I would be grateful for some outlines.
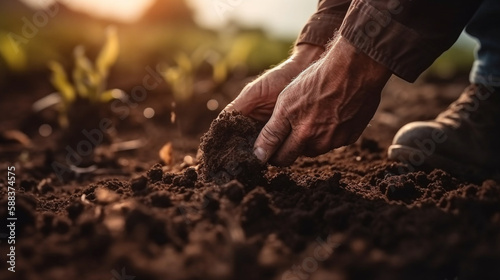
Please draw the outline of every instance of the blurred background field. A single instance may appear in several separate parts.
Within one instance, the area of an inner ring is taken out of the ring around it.
[[[76,45],[85,45],[90,56],[93,56],[104,41],[104,28],[111,24],[118,26],[121,50],[114,72],[117,76],[124,77],[128,80],[149,65],[153,66],[162,61],[167,62],[181,52],[189,54],[200,48],[216,52],[220,55],[231,54],[232,60],[227,63],[246,65],[251,73],[256,73],[286,57],[293,39],[278,39],[272,38],[259,29],[239,27],[236,22],[231,22],[220,32],[204,28],[194,23],[194,9],[184,1],[152,1],[140,18],[130,21],[122,21],[110,16],[93,17],[81,11],[77,6],[69,8],[64,4],[58,4],[54,16],[49,18],[43,26],[37,26],[33,20],[44,23],[43,17],[36,17],[36,10],[19,1],[11,0],[0,3],[0,52],[2,57],[0,67],[3,80],[10,75],[22,75],[29,72],[47,72],[47,61],[56,60],[68,65],[72,57],[71,52]],[[36,33],[33,37],[23,35],[23,29]],[[120,9],[120,1],[100,1],[113,3]],[[12,42],[10,34],[15,34],[16,43]],[[30,22],[35,28],[26,27],[26,21]],[[95,14],[100,14],[95,10]]]
[[[195,0],[187,1],[177,0],[155,1],[151,0],[121,1],[104,0],[100,1],[61,1],[54,16],[50,16],[46,23],[44,19],[36,14],[37,9],[48,6],[53,1],[23,0],[9,0],[0,2],[0,82],[4,83],[8,76],[37,72],[41,75],[47,71],[47,61],[56,60],[68,65],[71,59],[71,52],[76,45],[85,45],[91,57],[104,41],[104,28],[111,24],[118,26],[122,49],[116,66],[113,72],[115,76],[124,77],[128,80],[147,66],[170,61],[181,52],[189,54],[200,48],[215,51],[223,57],[231,52],[229,64],[246,66],[248,75],[254,75],[286,58],[300,28],[314,10],[316,1],[310,0],[296,1],[292,4],[282,1],[275,1],[271,4],[267,4],[263,1],[205,1]],[[472,60],[472,44],[470,40],[462,39],[430,69],[431,74],[448,78],[467,71]],[[44,23],[34,31],[26,27],[26,21],[32,23]],[[37,33],[31,39],[23,35],[23,27],[30,32]],[[18,42],[13,44],[10,34],[16,34]]]

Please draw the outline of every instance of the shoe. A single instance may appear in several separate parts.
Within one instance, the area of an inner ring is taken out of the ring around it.
[[[487,87],[482,85],[472,84],[464,90],[459,99],[450,105],[448,109],[440,114],[435,120],[423,122],[413,122],[402,127],[396,135],[388,151],[389,159],[400,161],[406,163],[410,172],[421,166],[425,166],[442,169],[451,173],[460,175],[483,176],[499,169],[500,159],[500,88]]]

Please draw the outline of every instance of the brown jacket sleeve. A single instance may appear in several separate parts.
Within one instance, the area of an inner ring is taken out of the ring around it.
[[[353,0],[340,28],[340,34],[355,46],[376,61],[386,66],[396,75],[408,81],[412,82],[427,68],[433,63],[435,59],[451,46],[456,40],[467,23],[481,4],[481,0]],[[320,2],[318,12],[313,16],[304,29],[297,43],[310,43],[318,45],[325,41],[324,36],[329,33],[332,38],[336,25],[337,17],[342,15],[341,11],[350,1],[325,0]],[[327,18],[333,23],[326,32],[315,29],[324,27],[326,20],[314,20],[314,16]],[[313,36],[317,39],[306,39]]]
[[[325,47],[334,35],[334,34],[340,27],[349,7],[351,0],[319,0],[317,12],[311,16],[309,20],[304,27],[297,40],[296,45],[305,43]]]

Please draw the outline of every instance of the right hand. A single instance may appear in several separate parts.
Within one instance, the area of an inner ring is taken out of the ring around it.
[[[332,45],[323,58],[306,69],[279,94],[275,108],[271,118],[262,129],[254,145],[254,153],[259,160],[281,166],[290,166],[298,156],[304,155],[312,157],[325,153],[335,148],[351,144],[357,140],[372,118],[379,104],[382,90],[392,73],[388,68],[374,60],[354,46],[342,36],[338,36],[332,41]]]
[[[307,44],[301,44],[296,47],[293,54],[284,62],[268,71],[245,87],[233,102],[227,105],[224,111],[239,111],[244,115],[263,122],[267,122],[270,118],[273,112],[278,96],[287,85],[304,70],[310,66],[314,62],[319,59],[324,51],[323,47]]]

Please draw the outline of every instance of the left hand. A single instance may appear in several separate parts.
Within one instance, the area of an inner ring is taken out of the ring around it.
[[[237,97],[223,111],[239,111],[244,115],[263,122],[267,122],[271,116],[275,106],[278,96],[287,85],[304,70],[310,66],[314,62],[319,59],[321,55],[324,51],[323,47],[307,44],[302,44],[295,47],[293,54],[285,61],[279,65],[271,69],[246,86]]]
[[[280,93],[274,110],[270,119],[262,130],[254,145],[254,152],[261,161],[266,162],[270,160],[276,165],[287,166],[292,164],[299,155],[314,156],[325,153],[335,148],[350,144],[357,140],[373,116],[380,101],[380,93],[391,74],[388,69],[358,50],[342,37],[338,37],[326,55],[304,71]]]

